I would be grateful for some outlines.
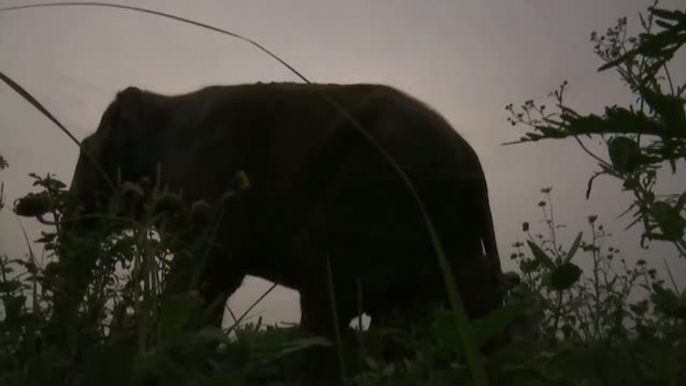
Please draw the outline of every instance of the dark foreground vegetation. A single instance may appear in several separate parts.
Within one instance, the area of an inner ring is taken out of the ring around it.
[[[384,328],[356,331],[341,350],[333,343],[297,330],[242,322],[243,316],[235,315],[229,329],[212,328],[200,311],[200,298],[194,290],[167,292],[171,250],[182,250],[175,243],[178,232],[196,232],[200,247],[187,246],[192,258],[202,261],[202,245],[212,242],[212,225],[222,210],[201,202],[185,208],[178,196],[159,187],[122,184],[100,232],[78,239],[64,239],[62,215],[79,206],[62,183],[50,176],[33,176],[38,191],[16,201],[13,210],[20,216],[39,216],[54,223],[37,241],[46,251],[40,256],[34,255],[27,235],[28,258],[0,257],[0,297],[4,311],[0,323],[0,385],[196,385],[299,384],[308,377],[308,351],[334,349],[340,365],[350,370],[337,381],[352,385],[425,385],[486,384],[481,374],[486,373],[490,384],[539,385],[686,385],[686,290],[673,279],[667,264],[667,277],[661,278],[654,267],[664,262],[652,260],[647,248],[644,259],[628,265],[596,215],[577,228],[578,235],[565,244],[562,227],[553,216],[552,188],[542,189],[540,225],[523,224],[522,242],[514,244],[511,256],[520,272],[506,274],[502,283],[508,299],[506,307],[469,324],[473,340],[465,341],[456,328],[453,310],[432,310],[424,323],[404,330]],[[670,242],[679,258],[686,258],[686,192],[657,192],[657,180],[678,172],[686,158],[686,114],[684,109],[686,84],[678,84],[668,65],[686,40],[686,12],[652,8],[640,19],[644,33],[635,37],[628,35],[626,18],[603,34],[591,34],[596,54],[606,63],[601,69],[615,69],[637,100],[631,108],[611,106],[600,115],[581,115],[563,102],[566,83],[552,93],[552,108],[527,100],[521,107],[507,106],[512,125],[525,125],[529,130],[520,142],[570,138],[579,142],[583,151],[598,161],[599,169],[589,181],[589,195],[595,177],[612,176],[635,201],[625,214],[635,216],[634,226],[642,226],[641,243]],[[78,317],[64,321],[55,307],[76,269],[62,261],[61,256],[78,249],[97,250],[98,265],[83,299],[77,299]],[[512,338],[476,361],[468,360],[470,345],[478,347],[506,332]],[[226,194],[225,201],[235,200],[250,179],[239,175],[235,190]],[[124,215],[132,205],[142,205],[145,214],[137,221]],[[587,137],[599,139],[604,145],[591,147],[582,142]],[[385,355],[389,346],[394,348],[395,356]],[[0,169],[9,165],[0,157]],[[0,190],[0,211],[5,203]],[[585,273],[579,265],[592,267]],[[14,83],[15,91],[26,92]]]

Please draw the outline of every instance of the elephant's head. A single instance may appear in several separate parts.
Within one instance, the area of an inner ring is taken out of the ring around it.
[[[104,113],[96,132],[83,140],[81,150],[72,181],[70,191],[84,207],[87,213],[91,213],[102,207],[121,182],[130,181],[136,181],[142,177],[142,169],[140,147],[136,145],[137,140],[147,128],[144,118],[142,102],[143,98],[142,92],[137,88],[131,87],[119,92],[115,101],[110,104]]]
[[[59,261],[61,273],[55,292],[53,321],[54,333],[52,338],[59,340],[72,339],[75,335],[74,328],[78,307],[84,295],[95,265],[100,255],[100,246],[105,232],[116,232],[125,222],[108,222],[107,227],[103,227],[102,215],[106,213],[108,201],[120,188],[120,182],[133,180],[140,177],[135,143],[138,137],[146,128],[142,118],[140,101],[142,94],[137,88],[128,88],[118,94],[116,100],[110,104],[104,113],[96,132],[84,139],[70,188],[70,192],[75,202],[65,208],[60,220],[60,240]]]

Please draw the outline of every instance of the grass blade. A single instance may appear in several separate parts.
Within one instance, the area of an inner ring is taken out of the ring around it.
[[[333,282],[333,276],[331,266],[330,258],[327,254],[326,258],[327,278],[329,297],[329,301],[331,309],[333,326],[335,334],[340,374],[341,378],[341,384],[345,386],[348,384],[346,379],[345,366],[339,322],[336,306],[335,294]]]
[[[573,257],[576,253],[580,245],[581,240],[583,232],[579,232],[570,249],[565,259],[565,263],[570,262]]]
[[[80,143],[69,130],[36,99],[29,92],[8,76],[1,71],[0,72],[0,80],[4,81],[9,86],[23,98],[52,122],[71,139],[90,160],[105,179],[109,186],[114,190],[115,186],[94,157],[92,157],[89,153],[84,151]],[[0,12],[4,10],[1,7]]]

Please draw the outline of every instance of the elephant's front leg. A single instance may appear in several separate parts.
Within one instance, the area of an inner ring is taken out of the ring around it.
[[[209,258],[201,275],[199,286],[199,291],[204,303],[203,307],[204,319],[214,326],[221,327],[227,300],[241,285],[246,275],[244,270],[231,257],[224,255],[220,255]]]
[[[301,318],[301,327],[310,333],[328,338],[335,344],[336,338],[336,325],[337,323],[339,330],[342,334],[347,327],[346,319],[348,321],[354,316],[345,310],[339,305],[336,310],[336,314],[333,313],[332,305],[329,299],[329,292],[325,286],[317,291],[300,291]]]
[[[333,346],[327,347],[311,347],[306,355],[308,373],[312,377],[321,381],[325,380],[329,384],[337,382],[341,378],[338,355],[350,356],[345,354],[352,351],[355,340],[349,327],[349,323],[355,312],[352,307],[347,307],[351,302],[336,302],[336,311],[334,315],[332,304],[329,298],[329,291],[325,285],[316,289],[300,291],[301,317],[301,327],[309,333],[318,336],[326,338],[331,342]],[[336,326],[338,329],[339,335],[336,334]],[[336,346],[341,343],[341,347]]]
[[[221,250],[217,249],[209,252],[206,256],[190,255],[175,256],[166,280],[165,297],[190,291],[198,291],[202,301],[202,321],[217,327],[221,327],[225,306],[228,299],[241,285],[245,277],[245,272],[236,261]]]

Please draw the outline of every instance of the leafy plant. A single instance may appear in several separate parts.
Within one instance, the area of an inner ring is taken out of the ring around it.
[[[119,377],[111,378],[114,383],[139,377],[142,368],[135,364],[150,359],[149,351],[166,352],[176,343],[187,348],[197,343],[204,347],[211,341],[219,342],[227,337],[222,331],[207,329],[203,314],[197,312],[200,301],[195,292],[187,292],[191,282],[171,282],[167,279],[172,271],[169,256],[172,252],[181,260],[189,253],[195,255],[208,242],[209,230],[216,212],[207,205],[198,204],[186,209],[177,196],[157,187],[144,187],[122,184],[119,193],[110,200],[107,213],[99,216],[81,215],[79,205],[61,182],[49,175],[43,178],[32,174],[36,186],[44,189],[16,201],[14,210],[18,215],[35,216],[54,226],[52,231],[43,232],[38,242],[43,244],[49,263],[39,266],[33,258],[27,262],[21,259],[0,261],[1,278],[0,286],[6,311],[2,326],[5,339],[15,343],[8,347],[7,359],[25,351],[28,361],[4,361],[8,366],[1,373],[24,374],[38,361],[50,367],[44,370],[54,379],[69,383],[73,377],[90,379],[116,369],[126,368],[130,371],[115,371]],[[88,220],[97,216],[98,223],[85,238],[61,229],[71,222]],[[126,216],[134,204],[142,204],[143,212],[139,219]],[[78,312],[75,316],[55,312],[65,301],[73,305],[67,308]],[[117,361],[104,361],[96,366],[91,362],[103,356],[116,356]],[[84,282],[85,292],[75,291],[69,283]],[[84,280],[83,266],[90,262],[93,269]],[[44,359],[55,355],[63,360],[47,365]],[[23,274],[10,277],[17,267],[25,268]],[[52,214],[52,222],[43,217]]]
[[[564,102],[564,94],[569,84],[565,83],[549,95],[553,98],[555,110],[551,112],[543,105],[528,99],[518,110],[511,104],[505,107],[512,114],[508,120],[512,125],[522,124],[531,129],[517,143],[554,139],[574,138],[585,152],[597,161],[600,169],[589,180],[587,192],[588,198],[595,178],[604,175],[619,179],[622,183],[622,189],[631,193],[634,201],[625,213],[633,211],[634,220],[630,226],[640,222],[644,227],[642,244],[647,240],[658,240],[672,242],[681,256],[686,258],[686,242],[684,238],[686,223],[684,212],[686,204],[686,191],[662,195],[655,192],[661,168],[667,164],[674,175],[679,160],[686,160],[686,113],[684,109],[686,84],[674,84],[669,65],[675,54],[686,42],[686,11],[658,9],[656,0],[647,17],[641,16],[641,25],[644,31],[638,37],[628,36],[626,18],[619,19],[615,27],[609,29],[602,35],[594,31],[591,35],[595,54],[606,63],[599,70],[615,69],[636,99],[636,104],[627,108],[614,105],[606,108],[603,115],[578,113]],[[590,149],[581,139],[597,137],[604,141],[607,157],[603,157]]]
[[[513,291],[518,291],[520,298],[530,300],[527,304],[531,314],[536,315],[542,332],[540,346],[543,350],[538,354],[555,372],[564,371],[566,378],[589,381],[598,380],[606,384],[651,384],[657,380],[666,381],[686,380],[686,373],[678,363],[686,359],[686,319],[683,314],[686,297],[673,282],[673,289],[667,287],[654,268],[649,268],[647,261],[640,259],[633,267],[627,264],[618,248],[607,243],[611,237],[597,220],[597,216],[588,216],[589,237],[585,239],[580,231],[567,249],[560,244],[559,230],[564,227],[553,219],[551,188],[545,188],[546,200],[539,202],[547,235],[533,233],[529,224],[524,222],[523,230],[527,236],[528,253],[523,242],[515,243],[515,251],[511,256],[522,272],[521,281]],[[670,360],[655,361],[649,358],[658,346]],[[576,264],[581,260],[591,265],[590,272],[583,274]],[[611,370],[619,367],[630,371],[618,373]],[[567,368],[560,367],[566,360],[571,365]]]

